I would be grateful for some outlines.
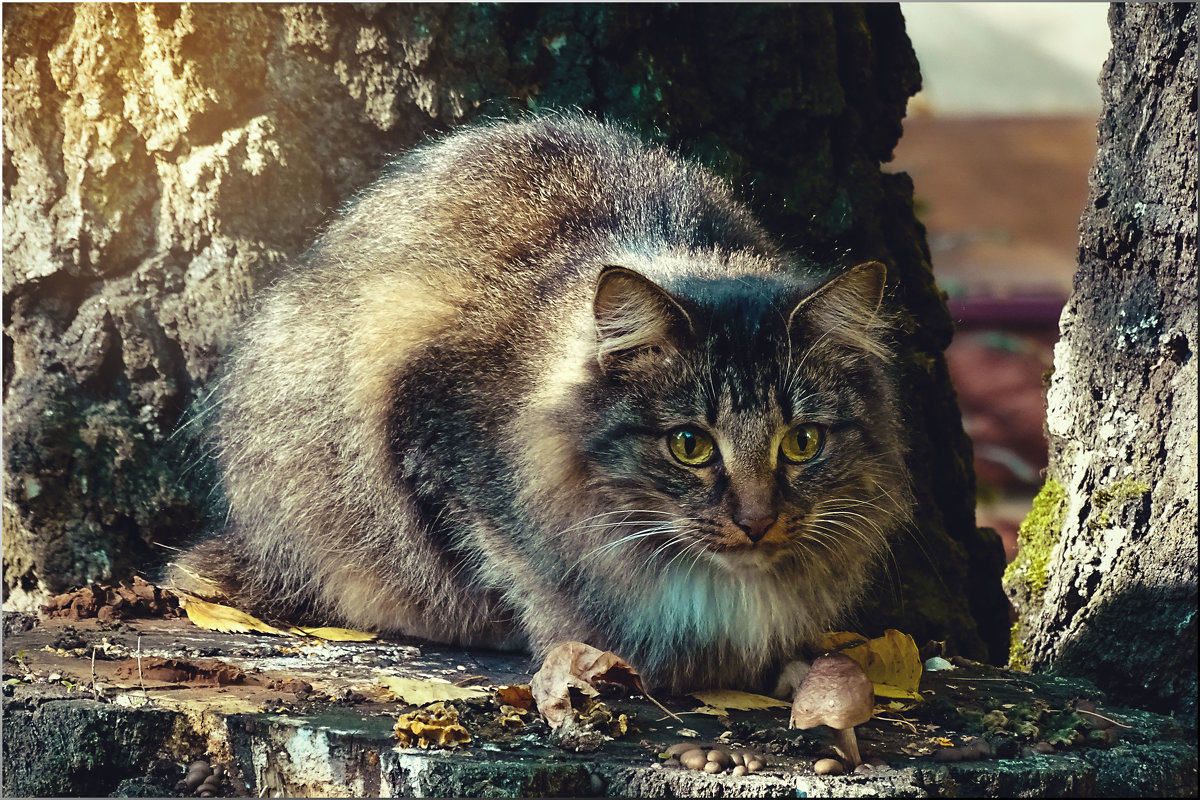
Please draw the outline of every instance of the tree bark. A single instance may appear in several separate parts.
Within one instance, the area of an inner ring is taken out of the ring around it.
[[[1197,331],[1196,244],[1197,240],[1196,7],[1192,4],[1113,5],[1109,15],[1114,47],[1101,76],[1104,104],[1089,201],[1082,217],[1079,262],[1073,295],[1064,311],[1048,399],[1047,427],[1051,449],[1048,481],[1021,533],[1022,552],[1006,574],[1006,586],[1021,616],[1014,630],[1013,663],[1033,669],[1051,668],[1090,677],[1121,701],[1177,713],[1195,725],[1197,634],[1197,372],[1195,354]]]
[[[255,290],[307,244],[337,206],[367,184],[388,159],[433,133],[481,117],[572,106],[633,123],[649,137],[680,148],[735,182],[773,230],[836,268],[876,257],[889,262],[891,291],[900,311],[900,367],[908,398],[919,512],[916,529],[897,542],[895,564],[858,621],[867,631],[899,626],[920,639],[950,639],[967,655],[1001,660],[1007,647],[1005,601],[997,581],[1004,560],[997,536],[974,526],[971,457],[942,357],[952,331],[942,294],[934,285],[922,228],[914,219],[909,178],[880,172],[900,134],[905,103],[920,83],[916,62],[896,6],[436,5],[99,5],[7,5],[4,24],[5,116],[5,586],[8,599],[147,569],[199,531],[212,482],[201,457],[185,452],[171,434],[209,383],[231,329]]]

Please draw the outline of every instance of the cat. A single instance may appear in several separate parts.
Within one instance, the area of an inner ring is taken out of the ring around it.
[[[216,387],[211,436],[228,514],[226,530],[183,555],[170,569],[176,587],[259,611],[467,646],[531,649],[536,657],[562,641],[582,641],[627,659],[648,685],[674,692],[719,686],[758,689],[853,605],[910,513],[904,437],[883,300],[886,269],[876,261],[830,274],[784,252],[716,175],[612,124],[571,113],[469,126],[411,152],[349,205],[292,270],[259,297]]]

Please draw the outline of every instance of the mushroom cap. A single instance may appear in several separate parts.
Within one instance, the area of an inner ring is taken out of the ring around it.
[[[874,701],[873,684],[858,664],[849,657],[839,654],[829,654],[817,658],[794,696],[790,722],[797,728],[806,729],[822,725],[837,729],[846,729],[869,721],[873,715]]]

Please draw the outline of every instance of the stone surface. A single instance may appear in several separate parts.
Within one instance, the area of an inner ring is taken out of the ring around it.
[[[686,713],[701,703],[688,697],[658,698],[683,719],[673,721],[643,698],[603,697],[610,710],[626,714],[635,730],[614,739],[598,734],[586,748],[553,734],[532,714],[517,732],[494,725],[496,702],[486,698],[454,703],[473,740],[456,751],[398,747],[393,728],[397,716],[413,708],[390,698],[379,684],[379,675],[456,681],[485,689],[529,681],[532,667],[525,656],[443,649],[402,642],[322,643],[309,639],[214,633],[197,629],[185,620],[127,620],[118,625],[51,619],[26,630],[10,624],[4,645],[4,796],[187,796],[179,781],[197,760],[224,768],[226,796],[533,796],[694,797],[1155,796],[1196,794],[1195,733],[1155,714],[1105,704],[1102,694],[1086,683],[1030,676],[959,661],[959,667],[922,676],[923,704],[911,710],[878,709],[875,719],[856,728],[863,756],[874,768],[843,776],[817,776],[814,761],[833,754],[829,730],[788,731],[785,710],[730,713],[727,718]],[[1012,736],[984,734],[996,758],[945,764],[931,757],[952,742],[958,750],[980,733],[954,708],[1020,705],[1031,702],[1059,709],[1085,695],[1121,728],[1111,749],[1077,744],[1049,754],[1024,756]],[[691,771],[658,755],[681,741],[750,748],[766,756],[766,767],[747,777]],[[242,672],[244,680],[215,687],[143,677],[127,665],[164,657],[183,662],[217,660]]]
[[[1196,9],[1190,5],[1115,5],[1110,13],[1114,47],[1100,80],[1105,102],[1088,206],[1083,214],[1076,288],[1063,314],[1048,397],[1049,481],[1022,532],[1023,552],[1008,571],[1005,584],[1020,614],[1014,659],[1027,666],[1089,676],[1114,695],[1186,718],[1196,714],[1197,602],[1197,283]]]

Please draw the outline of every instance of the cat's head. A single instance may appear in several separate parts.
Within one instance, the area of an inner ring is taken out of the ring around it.
[[[885,280],[884,266],[874,262],[852,268],[813,289],[786,275],[766,274],[678,279],[666,287],[627,267],[607,267],[599,277],[593,306],[597,347],[590,406],[593,420],[583,442],[596,482],[615,505],[609,517],[611,550],[636,551],[663,563],[713,563],[737,571],[763,570],[816,559],[864,561],[884,551],[887,536],[907,513],[908,495],[900,419],[888,370],[891,358],[880,310]]]

